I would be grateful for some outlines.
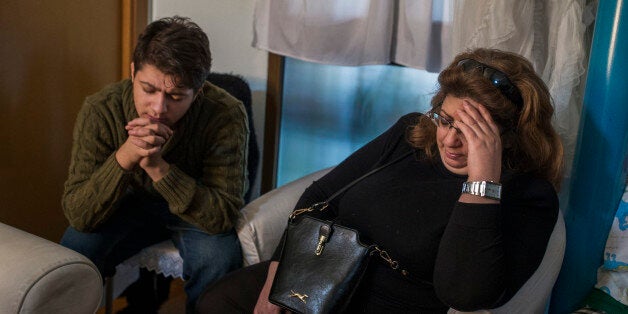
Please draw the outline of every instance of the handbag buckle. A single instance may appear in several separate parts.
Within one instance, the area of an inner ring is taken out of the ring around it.
[[[331,226],[327,225],[322,225],[319,230],[319,237],[315,252],[316,255],[319,256],[321,255],[324,249],[326,241],[327,242],[328,242],[331,232]]]

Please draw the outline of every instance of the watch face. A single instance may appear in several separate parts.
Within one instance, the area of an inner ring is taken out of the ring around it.
[[[491,197],[489,198],[500,199],[501,197],[501,185],[496,184],[491,182],[486,182],[486,190],[485,192],[486,196]]]

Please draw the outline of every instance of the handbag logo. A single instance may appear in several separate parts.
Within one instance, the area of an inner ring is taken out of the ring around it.
[[[304,299],[308,298],[308,295],[304,294],[302,294],[295,292],[292,289],[291,291],[291,295],[290,293],[289,297],[296,297],[301,300],[304,304],[306,304],[306,300]]]

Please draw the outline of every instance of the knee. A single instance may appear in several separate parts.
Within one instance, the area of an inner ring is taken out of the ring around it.
[[[213,252],[202,255],[190,256],[184,259],[184,273],[191,276],[197,275],[203,277],[208,276],[213,278],[207,282],[213,281],[232,271],[242,267],[242,259],[241,254],[225,254],[222,252]]]
[[[202,314],[211,313],[215,309],[223,308],[225,304],[224,300],[224,296],[220,295],[220,291],[215,291],[214,286],[212,286],[205,290],[204,290],[197,300],[195,308],[196,313],[204,313]]]
[[[252,313],[254,309],[259,295],[264,286],[270,263],[271,262],[267,261],[240,269],[230,273],[215,283],[207,287],[200,295],[196,303],[198,313]]]
[[[241,299],[241,291],[234,291],[235,286],[231,283],[228,276],[227,276],[210,285],[203,290],[196,301],[195,311],[198,313],[208,314],[209,313],[241,313],[252,312],[246,309]]]
[[[93,237],[88,234],[78,231],[72,227],[68,227],[65,232],[61,239],[60,244],[63,246],[78,252],[87,257],[91,259],[94,257],[95,253],[99,251],[96,247],[98,246],[92,244],[93,241],[89,239]]]
[[[61,239],[60,244],[65,247],[75,251],[90,259],[97,267],[103,275],[105,271],[104,267],[107,253],[108,250],[101,244],[102,240],[97,234],[93,234],[80,232],[71,227],[68,227]]]
[[[195,241],[192,243],[188,242],[182,255],[184,262],[184,269],[186,265],[191,272],[200,271],[211,269],[212,272],[225,274],[242,266],[242,253],[239,241],[237,236],[229,237],[223,237],[219,235],[214,237],[211,241]]]

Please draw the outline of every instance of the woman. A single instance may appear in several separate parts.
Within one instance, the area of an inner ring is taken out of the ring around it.
[[[406,278],[377,259],[372,260],[350,303],[348,312],[388,313],[445,313],[449,307],[464,311],[495,308],[507,302],[534,272],[541,262],[558,214],[557,191],[561,180],[563,146],[551,125],[553,110],[548,89],[527,60],[518,55],[496,50],[478,49],[460,54],[439,76],[439,88],[432,100],[432,109],[425,116],[417,113],[404,116],[391,128],[353,154],[305,191],[295,208],[304,208],[323,200],[353,180],[372,169],[412,150],[414,153],[364,179],[331,203],[328,210],[311,214],[324,219],[338,218],[341,224],[359,230],[362,241],[377,243],[409,270],[413,278]],[[267,300],[277,266],[279,253],[272,261],[252,266],[233,273],[206,291],[199,304],[200,312],[241,312],[276,313],[281,310]]]

